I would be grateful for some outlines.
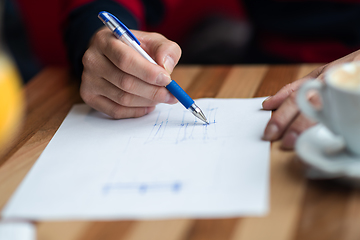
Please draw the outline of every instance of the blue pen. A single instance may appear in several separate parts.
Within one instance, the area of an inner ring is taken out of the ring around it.
[[[127,27],[113,15],[105,11],[103,11],[98,14],[99,19],[112,31],[115,36],[126,44],[131,47],[138,52],[145,58],[151,62],[157,64],[140,46],[140,43]],[[197,106],[192,98],[173,80],[165,87],[180,101],[183,106],[191,112],[198,118],[205,122],[205,123],[209,124],[207,119],[199,107]]]

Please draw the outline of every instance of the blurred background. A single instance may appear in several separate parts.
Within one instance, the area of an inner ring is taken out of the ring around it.
[[[140,26],[142,30],[159,32],[180,45],[183,51],[180,64],[233,64],[240,63],[251,64],[256,63],[279,64],[286,64],[306,62],[326,63],[346,55],[360,48],[360,29],[357,24],[360,20],[360,1],[354,0],[311,0],[305,1],[259,0],[255,1],[247,0],[170,0],[141,1],[147,6],[146,19],[151,19]],[[66,13],[64,6],[68,1],[48,1],[4,0],[3,33],[4,39],[21,73],[22,78],[25,83],[46,65],[68,65],[67,55],[63,34],[66,21]]]
[[[4,43],[3,36],[2,32],[0,30],[0,158],[4,155],[9,148],[11,144],[11,140],[13,140],[21,128],[22,124],[22,118],[24,111],[24,107],[22,91],[22,79],[18,71],[17,67]],[[2,0],[0,3],[0,19],[3,19],[4,7]],[[1,30],[1,24],[0,25]]]

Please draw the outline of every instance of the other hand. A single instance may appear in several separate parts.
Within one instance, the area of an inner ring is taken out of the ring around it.
[[[275,110],[265,129],[263,139],[271,141],[282,139],[282,148],[287,149],[293,149],[295,143],[298,136],[306,129],[316,124],[317,123],[307,118],[300,112],[296,102],[296,93],[300,86],[305,82],[311,79],[316,79],[323,80],[324,74],[327,70],[335,65],[355,61],[360,61],[360,50],[359,50],[344,57],[316,69],[306,76],[287,85],[278,91],[275,95],[270,97],[263,102],[263,108],[267,110]],[[319,104],[319,99],[313,96],[311,100],[316,104]]]

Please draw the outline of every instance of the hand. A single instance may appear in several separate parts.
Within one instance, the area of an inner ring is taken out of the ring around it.
[[[160,66],[151,63],[134,50],[115,37],[107,27],[103,27],[94,35],[88,48],[83,57],[83,63],[84,69],[82,75],[82,82],[80,88],[80,94],[85,103],[97,110],[103,112],[116,119],[138,117],[142,116],[154,110],[157,103],[166,103],[173,104],[177,102],[176,98],[168,92],[165,86],[171,82],[170,75],[178,61],[181,54],[181,49],[177,44],[156,33],[151,33],[139,31],[132,31],[141,43],[141,46]]]
[[[296,101],[296,92],[303,83],[311,79],[318,79],[323,80],[324,74],[327,70],[335,65],[345,63],[345,62],[360,61],[360,50],[316,69],[306,76],[287,85],[277,92],[274,96],[270,97],[263,102],[263,108],[267,110],[275,110],[265,129],[263,139],[271,141],[282,139],[282,148],[287,149],[293,149],[295,143],[297,138],[303,131],[312,126],[316,123],[309,119],[299,112]],[[315,104],[319,104],[319,100],[316,96],[312,96],[310,100]]]

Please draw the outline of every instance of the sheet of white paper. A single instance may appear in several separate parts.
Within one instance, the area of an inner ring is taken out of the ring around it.
[[[193,217],[226,217],[244,215],[261,215],[266,213],[268,208],[268,167],[270,144],[260,139],[271,113],[260,109],[263,98],[254,99],[198,99],[197,104],[202,108],[211,125],[204,124],[179,104],[173,105],[160,104],[152,114],[137,119],[113,120],[83,104],[74,106],[49,144],[1,214],[6,218],[22,218],[38,220],[65,219],[122,219]]]
[[[36,231],[34,225],[28,222],[14,222],[2,221],[4,222],[0,222],[0,240],[36,240]]]

